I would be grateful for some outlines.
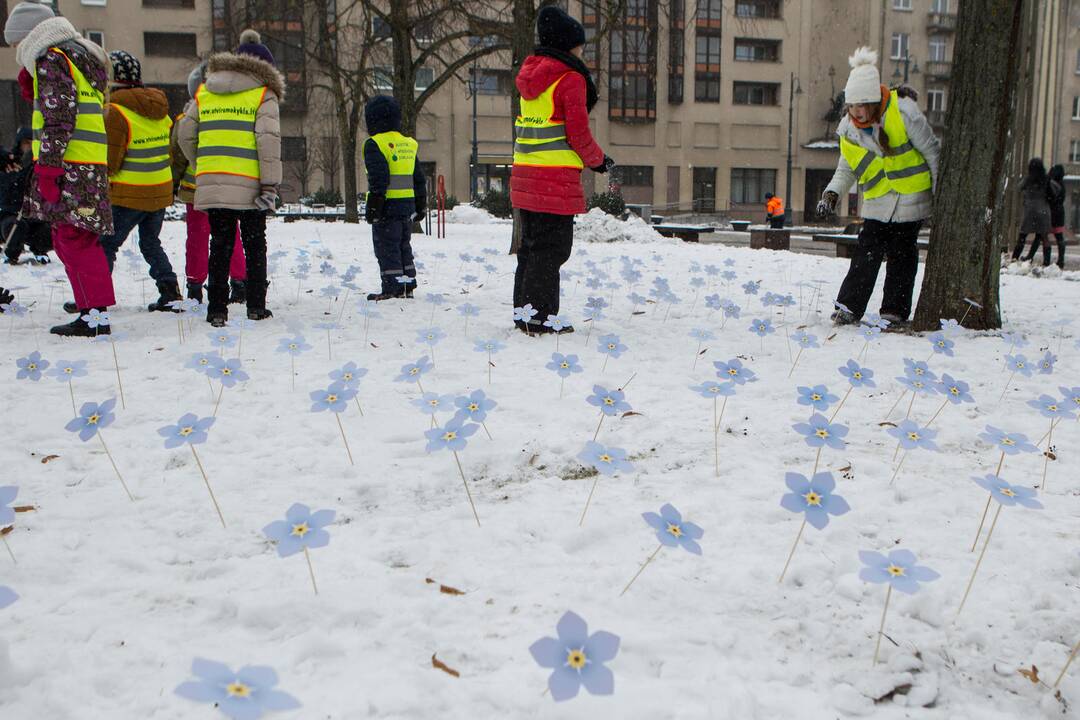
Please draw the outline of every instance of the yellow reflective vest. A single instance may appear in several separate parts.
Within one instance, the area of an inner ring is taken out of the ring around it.
[[[128,123],[128,139],[123,162],[119,171],[109,178],[113,183],[143,186],[154,186],[172,183],[169,146],[172,121],[168,116],[156,120],[145,117],[119,104],[110,104],[111,109],[120,113]]]
[[[584,165],[580,157],[568,144],[565,133],[565,122],[551,120],[554,113],[554,94],[559,84],[569,72],[562,75],[535,99],[520,98],[520,112],[515,122],[515,140],[513,161],[515,165],[550,167],[564,167],[582,169]]]
[[[235,93],[217,94],[209,91],[203,83],[194,96],[198,106],[198,147],[195,177],[207,174],[227,174],[260,180],[260,169],[255,129],[256,114],[263,101],[267,88],[262,86]]]
[[[83,74],[65,53],[58,48],[54,47],[48,51],[59,53],[68,63],[70,73],[75,85],[78,100],[75,126],[63,156],[63,162],[77,164],[90,164],[107,165],[108,147],[103,115],[104,94],[93,87]],[[33,88],[34,94],[32,124],[33,137],[32,144],[32,155],[35,162],[39,159],[41,130],[45,127],[39,94],[38,77],[36,71],[33,75]]]
[[[900,110],[897,93],[893,91],[884,115],[883,128],[888,138],[889,154],[882,157],[842,136],[840,140],[841,153],[853,171],[865,199],[874,199],[893,191],[899,194],[915,194],[932,189],[932,178],[929,167],[921,153],[910,143]]]
[[[415,194],[413,178],[418,148],[417,141],[396,131],[373,134],[371,138],[376,144],[388,163],[390,176],[386,196],[386,200],[414,198]]]

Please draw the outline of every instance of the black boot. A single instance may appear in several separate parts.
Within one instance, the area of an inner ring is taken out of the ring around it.
[[[61,336],[82,337],[94,337],[100,335],[107,335],[111,334],[110,326],[106,325],[94,328],[90,328],[89,324],[83,319],[84,314],[90,311],[79,309],[79,316],[71,323],[52,327],[49,333]],[[100,311],[104,311],[108,308],[96,308]]]
[[[9,304],[14,301],[14,295],[1,286],[0,288],[0,304]],[[0,314],[3,314],[3,309],[0,307]]]
[[[190,281],[187,282],[187,295],[188,299],[193,299],[201,303],[203,302],[203,287],[202,283]]]
[[[246,282],[242,280],[230,280],[230,291],[229,304],[246,304],[247,300],[246,286]]]
[[[71,314],[75,314],[83,312],[78,308],[75,302],[71,301],[63,303],[63,309],[65,313]]]
[[[260,308],[256,309],[248,308],[247,315],[248,319],[255,321],[259,321],[271,318],[273,317],[273,313],[267,308]]]
[[[262,281],[261,286],[253,284],[246,284],[246,301],[247,317],[251,320],[259,321],[273,317],[272,312],[266,308],[266,298],[269,281]]]
[[[172,282],[163,281],[156,284],[159,292],[159,299],[155,302],[148,305],[148,310],[151,312],[157,311],[168,312],[180,312],[179,308],[170,306],[170,303],[182,300],[177,282]]]

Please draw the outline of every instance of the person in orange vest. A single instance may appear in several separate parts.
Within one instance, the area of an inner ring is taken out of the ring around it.
[[[785,211],[783,199],[771,193],[765,193],[766,207],[766,217],[771,229],[783,229],[785,221]]]

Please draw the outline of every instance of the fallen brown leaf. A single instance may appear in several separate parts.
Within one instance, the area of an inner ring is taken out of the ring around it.
[[[632,416],[641,416],[644,414],[643,413],[635,411],[628,411],[623,413],[621,417],[624,418]]]
[[[458,671],[451,668],[441,661],[437,659],[436,654],[433,653],[431,658],[432,666],[437,669],[439,669],[448,674],[454,677],[460,677],[460,673]]]
[[[1019,668],[1018,672],[1034,684],[1038,685],[1041,681],[1038,675],[1038,670],[1036,666],[1032,665],[1030,671],[1023,668]]]
[[[13,510],[17,513],[21,513],[34,511],[37,509],[31,505],[27,505],[25,506],[13,506]]]
[[[55,454],[45,455],[41,460],[41,464],[46,464],[51,461],[60,457],[59,455]]]
[[[698,354],[698,356],[703,355],[708,352],[708,348],[703,348]]]
[[[886,421],[878,423],[880,428],[881,427],[896,427],[898,426],[894,423],[887,421]]]
[[[833,334],[829,336],[826,338],[826,342],[830,341],[836,337],[837,333],[833,333]]]
[[[846,466],[838,469],[838,472],[842,472],[840,473],[846,472],[851,470],[851,464]]]
[[[2,528],[0,528],[0,536],[4,536],[12,532],[14,526],[12,525],[13,526],[9,526]]]
[[[425,578],[425,583],[430,584],[438,584],[441,593],[451,595],[462,595],[466,594],[465,592],[453,587],[438,582],[431,578]]]

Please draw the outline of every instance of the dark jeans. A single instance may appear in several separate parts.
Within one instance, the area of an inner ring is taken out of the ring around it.
[[[539,324],[546,320],[549,315],[558,315],[560,303],[560,267],[570,258],[573,241],[573,216],[542,213],[521,209],[519,213],[521,225],[521,245],[517,253],[517,265],[514,284],[513,303],[515,308],[530,304],[538,311],[532,322]]]
[[[838,294],[837,301],[847,307],[857,319],[862,317],[873,292],[882,260],[887,257],[887,266],[880,312],[897,316],[906,320],[911,312],[912,297],[918,264],[917,236],[922,222],[888,223],[866,219],[858,238],[858,244],[851,259],[849,269]]]
[[[1028,254],[1024,259],[1027,261],[1032,261],[1041,243],[1043,251],[1043,267],[1047,266],[1051,264],[1052,254],[1052,247],[1049,242],[1047,236],[1042,234],[1035,234],[1035,238]],[[1055,234],[1058,247],[1059,266],[1063,267],[1065,246],[1063,233]],[[1014,248],[1013,255],[1014,260],[1019,259],[1023,253],[1026,238],[1026,234],[1020,234],[1017,243]]]
[[[27,245],[34,256],[46,255],[52,249],[51,230],[48,223],[24,219],[18,220],[17,215],[9,214],[0,219],[0,240],[6,239],[7,243],[4,251],[8,258],[14,262],[18,260]]]
[[[149,275],[158,283],[176,284],[177,277],[161,244],[160,235],[165,213],[164,209],[151,212],[113,205],[114,233],[100,237],[100,243],[105,252],[110,273],[112,272],[118,250],[124,243],[132,231],[137,227],[139,235],[139,249],[149,267]]]
[[[208,315],[227,316],[227,306],[229,295],[229,270],[235,243],[236,229],[238,222],[247,265],[246,298],[248,311],[265,309],[267,288],[266,231],[266,212],[261,210],[236,210],[220,208],[211,208],[206,211],[210,222],[210,246],[208,276]]]
[[[769,224],[771,229],[781,229],[784,227],[785,219],[785,215],[778,215],[772,217],[768,219]]]
[[[401,218],[391,217],[376,221],[372,226],[374,252],[380,268],[381,284],[381,293],[392,295],[403,295],[408,287],[397,282],[396,278],[403,275],[415,279],[416,273],[411,245],[411,219],[406,217]]]

